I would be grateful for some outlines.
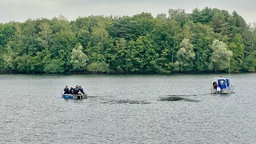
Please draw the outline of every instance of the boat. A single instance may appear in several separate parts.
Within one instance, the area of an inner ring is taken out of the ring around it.
[[[79,100],[86,99],[88,97],[87,94],[62,94],[62,97],[65,99],[70,99]]]
[[[66,85],[63,92],[62,97],[65,99],[72,99],[77,100],[86,99],[87,97],[87,95],[84,91],[82,87],[77,85],[75,88],[70,87],[72,88],[69,89],[67,85]]]
[[[218,77],[217,79],[212,82],[211,91],[212,94],[228,94],[233,93],[234,89],[234,87],[230,82],[230,78],[227,78],[223,76]]]

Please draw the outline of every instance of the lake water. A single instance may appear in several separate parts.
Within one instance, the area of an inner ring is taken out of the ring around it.
[[[209,95],[211,82],[216,75],[123,75],[69,75],[65,76],[41,75],[0,75],[0,139],[1,143],[84,143],[120,144],[121,143],[190,143],[256,143],[256,93],[255,89],[256,81],[256,74],[231,74],[231,81],[235,87],[235,93],[228,95]],[[87,99],[79,100],[66,100],[60,97],[65,85],[73,86],[78,85],[84,86],[89,96]],[[162,101],[161,98],[174,96],[183,99],[176,101]]]

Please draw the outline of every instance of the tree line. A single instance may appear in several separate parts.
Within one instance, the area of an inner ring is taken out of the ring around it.
[[[229,13],[228,11],[207,7],[201,10],[195,8],[190,14],[181,9],[170,9],[167,14],[158,14],[155,18],[149,13],[142,13],[131,16],[97,16],[79,17],[73,21],[69,21],[62,16],[57,17],[50,20],[44,18],[33,20],[29,19],[24,22],[12,22],[0,24],[0,73],[108,73],[141,73],[145,74],[150,73],[178,73],[229,72],[255,72],[256,68],[256,26],[251,24],[247,24],[243,18],[236,12]]]

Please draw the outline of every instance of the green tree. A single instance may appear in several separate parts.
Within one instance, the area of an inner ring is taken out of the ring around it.
[[[251,53],[246,57],[245,58],[243,62],[242,69],[243,71],[248,72],[255,72],[256,70],[256,51],[254,51]]]
[[[218,40],[214,40],[211,47],[213,51],[212,55],[211,53],[210,62],[210,69],[214,70],[215,71],[222,71],[227,70],[227,69],[229,66],[230,60],[233,55],[233,52],[227,49],[227,45],[224,43]]]
[[[79,72],[85,71],[86,69],[87,62],[88,60],[88,56],[87,58],[86,54],[84,54],[82,50],[83,48],[81,44],[77,44],[75,48],[74,47],[71,53],[70,63],[72,67],[72,71]]]
[[[15,61],[16,70],[21,73],[31,73],[32,71],[31,67],[32,63],[31,60],[31,56],[25,54],[25,55],[20,56],[16,57],[14,61]]]
[[[231,71],[235,72],[239,72],[243,61],[244,55],[244,47],[242,38],[240,34],[236,34],[234,38],[232,39],[231,40],[231,41],[228,46],[231,51],[233,51],[233,57],[231,59],[230,63]]]
[[[214,33],[212,28],[207,25],[204,25],[200,23],[196,23],[191,25],[191,29],[193,34],[191,39],[190,40],[190,41],[193,45],[195,54],[194,65],[194,71],[201,72],[211,71],[209,70],[210,56],[211,51],[212,53],[211,46],[212,43],[211,43],[214,39],[218,38],[218,34]]]
[[[131,25],[133,30],[132,33],[132,38],[135,39],[139,37],[140,36],[145,36],[152,31],[154,25],[153,24],[153,16],[149,13],[140,13],[142,14],[133,15],[135,16],[131,17]]]
[[[15,23],[8,23],[6,24],[0,24],[0,46],[5,46],[8,42],[14,35],[16,30],[15,27]]]
[[[87,68],[88,72],[93,73],[108,73],[109,71],[109,64],[107,64],[104,62],[92,62],[94,63],[90,63]]]
[[[129,71],[129,69],[127,63],[128,60],[130,56],[128,49],[127,42],[124,38],[120,38],[115,41],[115,49],[114,47],[115,52],[113,52],[111,62],[112,60],[111,65],[112,68],[113,66],[113,70],[117,72],[118,73],[124,73],[128,71]]]
[[[178,22],[181,27],[183,27],[189,20],[188,14],[186,14],[184,9],[169,9],[168,14],[169,12],[169,18],[174,20]]]
[[[1,71],[6,72],[11,72],[15,70],[14,61],[14,60],[11,54],[4,54],[2,60],[1,69],[0,67]]]
[[[175,70],[180,71],[184,71],[188,72],[193,70],[194,64],[193,66],[193,61],[195,57],[195,53],[193,49],[193,45],[189,42],[189,39],[185,39],[187,38],[183,39],[183,40],[180,45],[180,48],[177,53],[177,60],[174,65],[175,65]]]
[[[124,38],[128,40],[133,39],[134,39],[133,37],[133,33],[134,29],[132,24],[131,21],[130,17],[122,17],[115,19],[112,24],[108,27],[108,31],[111,37],[112,36],[114,38]]]
[[[149,35],[145,36],[141,36],[136,40],[134,44],[135,48],[131,50],[131,59],[134,65],[136,71],[133,72],[146,73],[155,73],[157,70],[156,60],[158,56],[159,55],[155,52],[154,43],[152,39]]]
[[[44,72],[47,73],[61,73],[65,72],[64,66],[64,62],[62,60],[58,59],[53,59],[49,60],[46,64],[44,68]]]

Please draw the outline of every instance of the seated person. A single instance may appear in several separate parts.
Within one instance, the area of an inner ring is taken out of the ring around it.
[[[216,91],[218,86],[217,82],[214,81],[213,83],[213,87]]]
[[[64,94],[69,94],[70,92],[68,86],[66,85],[64,89]]]
[[[85,94],[82,87],[80,85],[78,88],[80,93],[81,92],[83,94]]]
[[[77,85],[73,90],[73,94],[78,94],[79,93],[79,89]]]

